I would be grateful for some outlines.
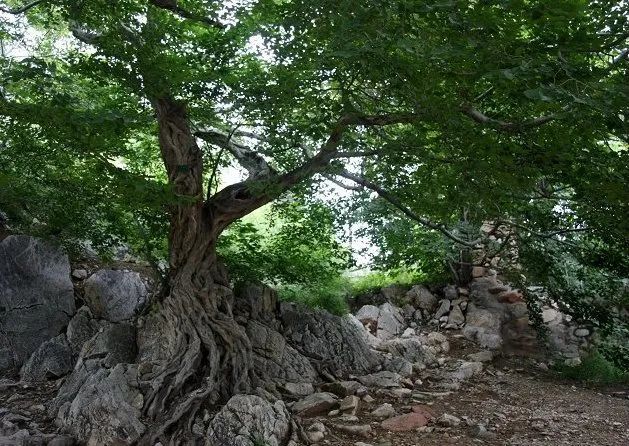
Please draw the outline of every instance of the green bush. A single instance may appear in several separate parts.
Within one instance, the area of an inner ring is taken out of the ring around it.
[[[280,299],[290,301],[302,303],[310,307],[324,309],[336,315],[342,315],[348,312],[347,298],[351,290],[351,285],[348,279],[344,277],[337,277],[332,280],[309,284],[298,284],[281,286],[278,290]]]
[[[562,377],[575,380],[586,382],[591,384],[606,385],[629,383],[629,373],[620,369],[607,359],[598,351],[594,351],[589,355],[582,359],[581,364],[574,366],[563,364],[556,365],[554,368]]]
[[[394,285],[411,286],[420,283],[425,282],[427,277],[422,271],[404,267],[384,271],[374,271],[362,276],[350,279],[351,287],[351,295],[357,295],[376,291],[389,285]]]

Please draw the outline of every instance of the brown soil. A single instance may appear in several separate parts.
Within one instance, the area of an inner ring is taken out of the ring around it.
[[[355,438],[335,432],[329,444],[336,446],[353,446],[359,441],[376,446],[441,446],[445,444],[463,446],[478,445],[532,446],[536,445],[571,446],[629,446],[629,390],[589,388],[577,383],[564,381],[553,373],[538,368],[535,361],[521,358],[499,358],[486,366],[482,374],[464,383],[462,387],[446,396],[421,402],[384,400],[375,395],[376,399],[363,413],[358,424],[371,424],[374,433],[368,438]],[[437,417],[445,413],[453,415],[463,420],[458,427],[440,427],[435,423],[415,431],[396,433],[386,431],[368,415],[371,410],[384,402],[391,402],[399,413],[408,412],[412,404],[429,404]],[[461,358],[473,351],[473,345],[463,340],[450,338],[453,349],[448,356]],[[477,424],[483,424],[489,433],[484,435],[478,435]],[[430,391],[430,384],[425,382],[426,390]]]

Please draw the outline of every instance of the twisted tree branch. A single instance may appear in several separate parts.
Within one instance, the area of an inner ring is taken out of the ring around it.
[[[23,6],[12,9],[6,6],[0,5],[0,11],[8,14],[17,15],[22,14],[35,7],[47,1],[48,0],[36,0]]]
[[[237,160],[249,173],[249,179],[254,179],[265,178],[275,174],[275,171],[260,154],[233,138],[233,134],[229,134],[216,129],[205,129],[194,132],[195,136],[209,143],[229,151]]]
[[[225,25],[214,19],[193,13],[179,6],[177,0],[150,0],[150,3],[154,6],[161,9],[167,10],[182,18],[207,25],[221,30],[225,29]]]
[[[541,126],[558,118],[560,113],[553,113],[549,115],[542,116],[523,122],[511,122],[503,121],[487,116],[469,104],[465,104],[461,106],[461,111],[477,123],[489,126],[505,132],[515,132],[522,131],[527,129]],[[562,111],[568,110],[569,106],[563,106]]]
[[[426,227],[437,231],[459,244],[465,246],[472,248],[476,248],[478,244],[483,241],[479,239],[470,242],[462,239],[453,234],[449,231],[441,224],[433,222],[426,218],[418,215],[405,206],[399,199],[389,192],[372,182],[361,176],[353,174],[345,170],[337,173],[339,175],[376,192],[379,196],[387,201],[408,217]]]
[[[223,228],[233,221],[266,204],[295,185],[319,172],[323,171],[335,157],[346,129],[353,126],[380,126],[409,123],[417,120],[419,115],[405,114],[368,115],[356,113],[349,113],[342,116],[332,128],[328,137],[315,155],[307,159],[304,163],[292,170],[283,174],[273,172],[265,177],[251,178],[243,182],[231,185],[214,194],[204,205],[212,212],[222,214],[220,224]],[[241,147],[232,153],[239,153],[238,159],[245,168],[251,168],[253,160],[263,166],[260,160],[261,156],[253,150]]]

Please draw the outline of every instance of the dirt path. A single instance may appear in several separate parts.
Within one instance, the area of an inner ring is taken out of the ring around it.
[[[441,368],[426,370],[422,382],[415,390],[425,392],[426,398],[421,401],[408,396],[404,399],[395,399],[377,391],[371,393],[375,400],[361,408],[355,421],[341,424],[371,426],[371,433],[363,437],[344,433],[333,426],[339,422],[335,417],[321,417],[308,422],[321,421],[330,429],[322,444],[333,446],[358,446],[362,445],[381,446],[503,445],[510,446],[629,446],[629,388],[624,393],[591,389],[558,379],[553,373],[540,369],[534,361],[520,358],[499,358],[486,365],[481,373],[462,383],[461,387],[439,397],[439,382],[431,380],[430,376],[440,373]],[[28,387],[18,386],[5,387],[0,390],[0,417],[12,412],[11,422],[22,428],[35,428],[47,433],[55,432],[52,418],[48,416],[43,406],[53,398],[56,392],[55,382]],[[458,426],[440,427],[437,422],[412,431],[394,433],[383,429],[379,421],[370,415],[371,410],[386,402],[391,403],[399,414],[410,412],[413,405],[424,404],[437,417],[448,413],[462,420]],[[467,354],[479,351],[475,345],[449,333],[452,349],[446,356],[446,364],[465,358]],[[481,432],[479,425],[487,429]]]
[[[615,392],[592,389],[559,380],[553,373],[539,369],[533,361],[519,358],[499,359],[486,366],[481,374],[464,383],[461,388],[445,396],[423,401],[437,417],[445,413],[453,415],[461,420],[461,425],[454,427],[440,427],[434,424],[408,432],[395,433],[386,431],[365,412],[360,418],[360,423],[371,423],[373,434],[368,438],[352,438],[346,435],[332,440],[329,444],[341,446],[355,446],[360,441],[372,446],[441,446],[446,444],[462,446],[485,445],[532,446],[537,445],[568,446],[629,446],[629,392]],[[408,412],[413,404],[419,403],[411,401],[389,401],[399,413]],[[447,356],[456,357],[469,352],[470,345],[466,343],[455,343],[455,348]],[[384,403],[376,396],[375,406]],[[487,428],[484,432],[479,429],[479,424]]]

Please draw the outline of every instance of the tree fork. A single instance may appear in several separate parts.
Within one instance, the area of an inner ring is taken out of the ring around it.
[[[184,105],[169,98],[161,98],[153,101],[159,128],[159,142],[169,181],[179,201],[171,206],[171,224],[169,240],[169,290],[152,322],[158,324],[161,339],[168,347],[168,359],[154,362],[151,372],[141,378],[145,399],[144,412],[155,423],[139,444],[152,446],[158,440],[184,444],[197,411],[204,402],[214,403],[231,395],[248,390],[251,365],[251,345],[244,329],[235,322],[232,312],[232,297],[227,275],[217,259],[216,242],[224,223],[217,209],[204,203],[202,186],[203,166],[201,153],[189,128]]]

